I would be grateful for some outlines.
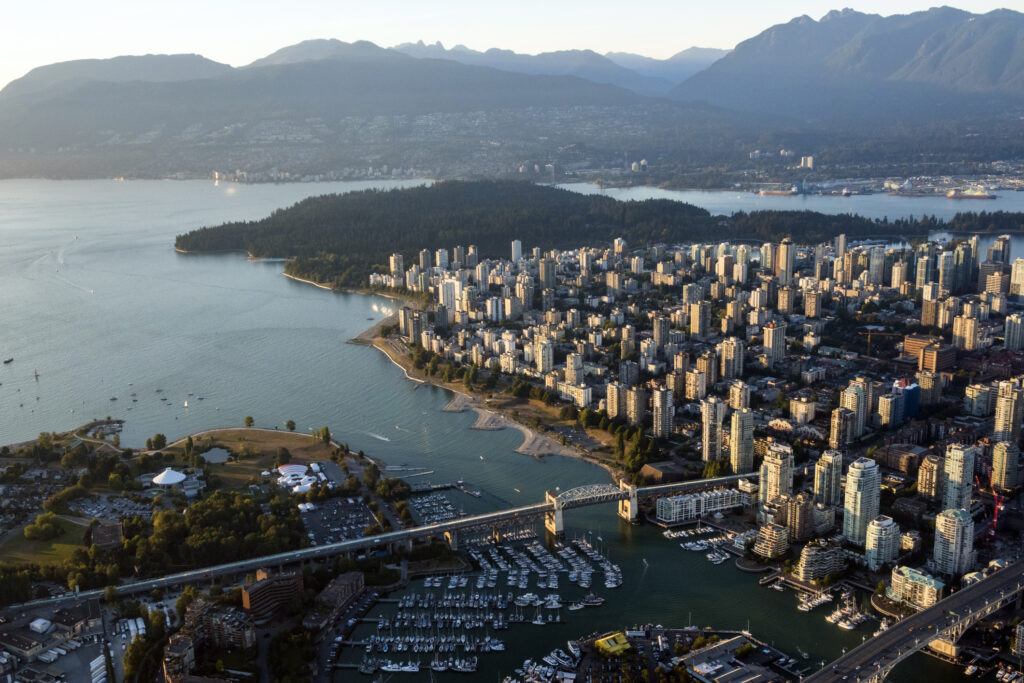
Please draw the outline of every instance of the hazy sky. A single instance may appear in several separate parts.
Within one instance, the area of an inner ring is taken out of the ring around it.
[[[590,48],[600,52],[625,50],[663,58],[692,45],[728,48],[770,26],[806,13],[817,20],[830,9],[843,7],[842,0],[833,4],[819,0],[633,0],[503,0],[195,0],[7,0],[0,18],[0,85],[19,77],[35,66],[73,59],[147,53],[196,53],[233,65],[245,64],[280,47],[311,38],[365,39],[386,46],[408,41],[441,41],[447,46],[461,43],[475,49],[499,47],[530,53],[567,48]],[[858,11],[885,14],[906,13],[942,3],[905,0],[849,2]],[[973,12],[985,12],[1002,6],[1024,11],[1024,0],[965,0],[954,5]]]

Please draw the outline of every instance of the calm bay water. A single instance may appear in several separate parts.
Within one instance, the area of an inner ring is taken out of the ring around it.
[[[807,210],[830,214],[856,214],[873,219],[915,217],[929,215],[948,220],[957,213],[966,212],[995,211],[1018,212],[1024,211],[1024,192],[996,192],[996,200],[956,200],[943,197],[911,197],[882,194],[854,195],[848,197],[815,195],[763,196],[751,192],[684,190],[669,190],[646,186],[615,188],[602,188],[590,183],[563,184],[559,187],[587,194],[601,194],[621,200],[667,199],[685,202],[705,209],[714,215],[728,215],[737,211],[776,210]]]
[[[396,303],[386,298],[332,293],[283,278],[281,263],[250,263],[240,254],[204,256],[175,254],[173,236],[193,228],[229,220],[258,218],[313,194],[416,184],[412,182],[216,186],[208,182],[54,181],[0,181],[0,357],[15,359],[0,368],[0,444],[32,438],[42,431],[65,430],[107,414],[127,420],[122,443],[136,446],[158,431],[175,438],[207,428],[240,425],[247,414],[260,426],[273,427],[293,418],[301,430],[329,425],[336,438],[389,463],[430,467],[433,481],[462,479],[485,493],[480,500],[452,492],[453,500],[470,512],[540,500],[545,489],[608,481],[605,471],[579,460],[560,458],[533,459],[513,452],[522,438],[517,431],[485,432],[469,430],[476,416],[441,412],[451,394],[406,380],[400,370],[378,351],[343,343],[392,311]],[[718,567],[664,539],[654,528],[626,526],[615,517],[613,505],[573,511],[566,516],[570,534],[593,532],[625,572],[626,581],[602,609],[570,614],[568,624],[542,628],[522,626],[507,632],[508,652],[482,661],[481,680],[496,680],[524,658],[540,656],[569,637],[635,623],[694,624],[750,630],[795,654],[797,645],[809,651],[813,662],[832,659],[864,636],[826,625],[823,611],[798,613],[794,595],[758,588],[755,578],[727,564]],[[950,679],[957,672],[920,656],[894,680]],[[875,202],[877,211],[894,211],[901,199],[878,195],[855,200]],[[724,212],[749,207],[739,204],[711,210]],[[842,209],[846,200],[820,199]],[[714,193],[723,202],[733,195]]]

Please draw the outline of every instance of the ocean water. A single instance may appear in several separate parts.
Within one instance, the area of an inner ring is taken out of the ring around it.
[[[1024,192],[995,192],[996,200],[954,200],[943,196],[913,197],[880,194],[853,195],[848,197],[815,195],[763,196],[749,192],[689,190],[670,190],[647,186],[601,188],[588,182],[559,185],[566,189],[588,194],[601,194],[621,200],[667,199],[685,202],[705,209],[714,215],[728,215],[738,211],[777,210],[807,210],[830,214],[857,214],[871,219],[919,217],[927,215],[950,220],[956,213],[988,211],[1024,212]]]

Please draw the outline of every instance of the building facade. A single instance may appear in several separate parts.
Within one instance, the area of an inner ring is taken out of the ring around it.
[[[892,601],[911,605],[919,609],[926,609],[933,606],[942,599],[945,586],[943,582],[919,570],[903,566],[897,566],[892,571],[889,587],[886,594]]]
[[[783,444],[771,443],[768,448],[761,465],[760,472],[759,504],[763,505],[781,496],[792,494],[793,474],[793,455],[792,448]]]
[[[974,531],[974,524],[968,512],[963,509],[947,509],[937,515],[935,525],[935,539],[933,553],[933,562],[937,572],[942,575],[957,577],[969,572],[974,563],[973,541]]]
[[[943,509],[969,509],[973,489],[975,465],[976,460],[979,455],[977,447],[960,444],[952,444],[947,447],[944,463],[944,483],[942,501]]]
[[[863,547],[866,542],[867,529],[870,522],[878,516],[879,512],[881,477],[879,468],[874,461],[866,458],[859,458],[848,468],[844,504],[843,536],[851,543]]]
[[[880,515],[869,523],[866,533],[865,550],[865,558],[868,568],[872,571],[877,571],[886,565],[893,563],[897,558],[901,544],[901,535],[899,527],[891,517]]]

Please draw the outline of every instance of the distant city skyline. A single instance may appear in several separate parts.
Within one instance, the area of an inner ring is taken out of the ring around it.
[[[467,0],[446,0],[430,4],[400,0],[382,3],[355,3],[343,9],[326,0],[296,0],[286,3],[260,1],[208,3],[195,0],[141,3],[130,0],[102,0],[92,3],[58,0],[46,3],[16,3],[6,9],[0,31],[0,84],[5,85],[36,67],[60,61],[153,53],[194,53],[239,67],[282,47],[312,38],[335,38],[345,41],[367,40],[386,47],[406,42],[442,42],[447,48],[459,44],[481,51],[493,47],[528,53],[567,49],[632,52],[663,59],[692,46],[729,48],[775,24],[806,14],[816,19],[844,5],[805,0],[784,0],[773,4],[744,0],[722,3],[696,3],[673,0],[647,0],[624,7],[620,2],[571,0],[555,3],[527,0],[513,4],[494,5]],[[853,4],[857,11],[888,15],[924,10],[938,3],[921,1],[891,2],[869,0]],[[956,4],[966,11],[985,12],[1001,7],[1022,10],[1011,3],[980,0]]]

